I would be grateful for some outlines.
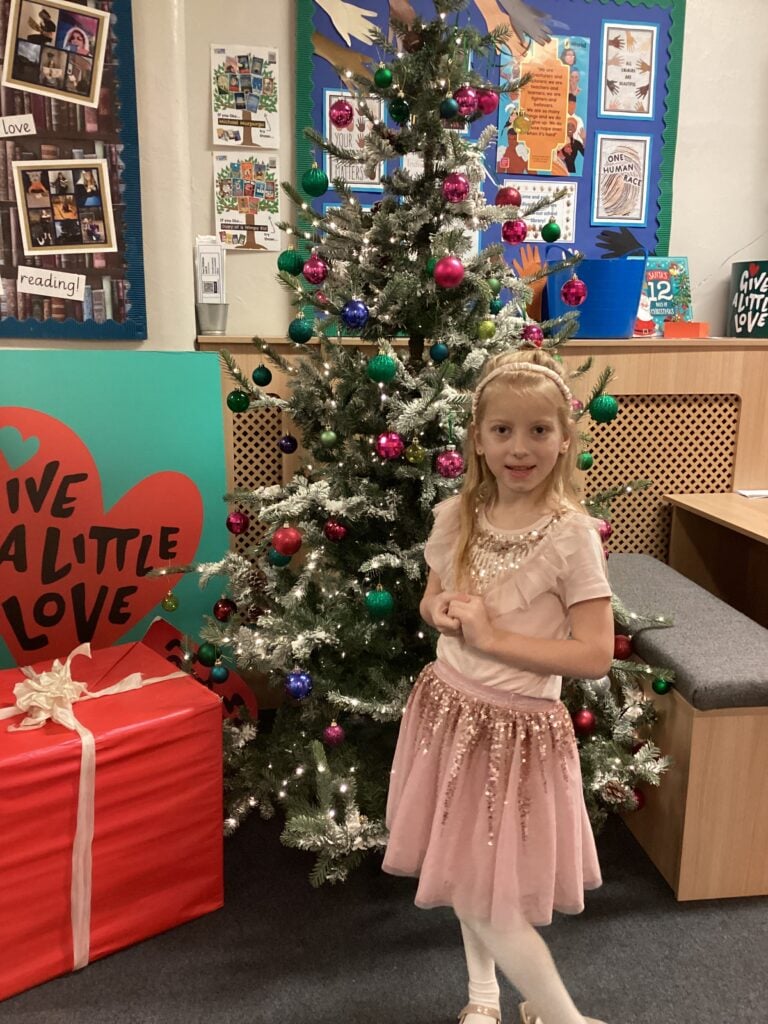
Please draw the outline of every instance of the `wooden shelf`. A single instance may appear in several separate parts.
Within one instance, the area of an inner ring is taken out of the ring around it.
[[[768,349],[768,339],[753,338],[747,339],[717,337],[711,338],[673,339],[647,338],[612,339],[570,339],[563,347],[564,352],[579,352],[584,349],[605,352],[609,351],[653,353],[658,352],[671,352],[692,349],[707,350],[724,349],[743,350]],[[222,347],[250,346],[254,343],[251,336],[232,336],[198,335],[197,340],[199,345],[215,345]],[[297,350],[301,347],[295,345],[285,337],[263,339],[273,346],[288,346]],[[343,344],[367,344],[358,338],[342,338]],[[393,343],[394,347],[407,345],[406,339],[396,339]]]

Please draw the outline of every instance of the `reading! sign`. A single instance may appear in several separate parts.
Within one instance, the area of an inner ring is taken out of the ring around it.
[[[117,641],[159,603],[168,589],[169,578],[148,576],[149,569],[193,561],[197,551],[203,524],[203,502],[197,486],[188,476],[172,471],[153,473],[132,486],[108,510],[104,508],[99,467],[78,435],[58,419],[35,410],[8,406],[0,408],[0,632],[13,656],[22,664],[65,654],[84,640],[103,648]]]
[[[768,260],[732,263],[728,325],[728,337],[750,337],[763,338],[768,337]]]

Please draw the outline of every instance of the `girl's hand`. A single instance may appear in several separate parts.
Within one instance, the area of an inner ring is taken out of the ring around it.
[[[457,592],[443,591],[434,596],[431,600],[429,609],[434,626],[443,635],[451,637],[461,636],[461,626],[459,620],[451,615],[448,610],[453,601],[464,599],[468,596]]]
[[[448,614],[459,621],[464,640],[468,644],[480,650],[484,650],[491,645],[493,637],[493,631],[484,602],[481,597],[473,595],[454,595],[454,599],[448,607]]]

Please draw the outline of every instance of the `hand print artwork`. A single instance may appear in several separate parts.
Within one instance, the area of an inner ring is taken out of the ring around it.
[[[657,26],[649,24],[621,24],[605,22],[603,27],[600,100],[599,116],[616,116],[652,119],[654,115],[654,87],[655,83]]]

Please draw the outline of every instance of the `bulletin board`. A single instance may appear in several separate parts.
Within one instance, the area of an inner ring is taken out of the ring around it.
[[[480,118],[465,128],[467,139],[476,139],[490,123],[498,128],[498,140],[486,152],[485,200],[492,203],[499,188],[512,183],[521,191],[524,206],[565,187],[566,196],[528,221],[528,242],[539,259],[545,248],[539,230],[553,214],[562,230],[561,241],[592,257],[619,255],[635,244],[661,256],[668,252],[683,40],[685,0],[536,0],[537,10],[544,9],[550,41],[537,43],[528,35],[510,37],[509,45],[490,67],[489,79],[496,85],[531,72],[530,84],[518,93],[503,96],[496,115]],[[392,59],[361,38],[366,21],[387,32],[390,14],[411,10],[427,21],[436,17],[430,0],[297,0],[297,181],[315,159],[332,178],[341,168],[303,136],[308,125],[329,137],[329,105],[341,96],[349,97],[333,65],[361,70],[365,63],[356,53],[372,59],[374,67]],[[503,0],[474,0],[459,17],[484,33],[507,19]],[[378,182],[365,179],[362,167],[346,164],[340,170],[363,207],[374,204],[382,192]],[[340,145],[356,148],[366,125],[356,117],[345,133],[333,135]],[[500,241],[500,225],[494,225],[476,240],[480,248]],[[323,196],[324,209],[339,202],[333,188]],[[399,164],[391,160],[381,170],[391,174]],[[384,102],[382,116],[394,130],[398,127],[388,116]]]
[[[0,0],[1,75],[0,101],[0,337],[43,339],[144,340],[147,336],[132,24],[130,0],[49,0]]]

